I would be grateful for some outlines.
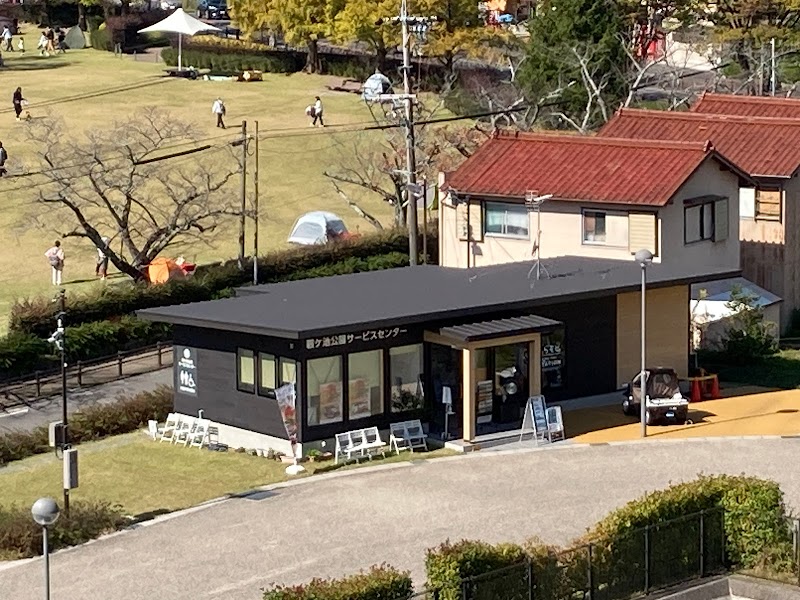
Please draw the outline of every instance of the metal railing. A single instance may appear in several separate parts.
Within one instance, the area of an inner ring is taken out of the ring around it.
[[[592,543],[559,552],[542,551],[518,563],[461,581],[457,600],[615,600],[641,597],[657,590],[726,571],[724,522],[722,509],[713,509],[648,526],[604,543]],[[433,591],[420,591],[406,600],[440,600],[440,593]],[[795,549],[799,545],[795,537]]]
[[[172,362],[171,342],[157,342],[156,344],[108,355],[85,361],[78,360],[67,368],[68,386],[75,387],[93,386],[117,380],[134,375],[143,374],[171,366]],[[40,371],[0,383],[0,412],[17,407],[29,405],[37,400],[61,394],[61,369],[47,371]]]

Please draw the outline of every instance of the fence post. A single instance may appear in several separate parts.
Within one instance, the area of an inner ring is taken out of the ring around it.
[[[704,554],[705,550],[704,541],[704,510],[700,510],[699,531],[699,566],[700,578],[703,578],[705,575],[705,565]]]
[[[123,363],[122,361],[123,355],[121,351],[117,351],[117,357],[118,375],[120,378],[123,374],[123,369],[122,367]]]
[[[719,512],[720,517],[721,543],[721,555],[722,567],[727,570],[726,557],[726,539],[725,530],[724,509],[720,509]]]
[[[37,369],[37,371],[35,371],[35,385],[37,399],[41,394],[41,386],[40,377],[40,373]]]
[[[461,589],[462,595],[461,593],[462,599],[463,600],[468,600],[469,597],[468,590],[469,581],[465,579],[465,580],[462,581]]]
[[[535,596],[534,590],[533,567],[532,560],[528,557],[526,560],[527,565],[528,587],[528,600],[534,600]]]
[[[644,534],[644,561],[645,573],[644,590],[645,594],[649,594],[650,584],[650,527],[649,525],[645,527]]]
[[[82,387],[82,363],[79,359],[76,363],[77,371],[77,379],[78,387]]]
[[[157,352],[157,363],[159,368],[163,367],[162,362],[162,345],[160,341],[159,340],[156,344]]]
[[[591,543],[587,545],[588,561],[588,581],[589,599],[594,600],[595,596],[594,591],[595,591],[593,571],[593,558],[592,545]]]

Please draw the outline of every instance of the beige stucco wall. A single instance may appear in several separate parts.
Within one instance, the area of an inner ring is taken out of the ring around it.
[[[677,262],[686,269],[687,274],[706,272],[707,267],[729,266],[732,270],[739,268],[738,177],[730,172],[722,171],[716,162],[708,161],[689,179],[670,204],[660,209],[658,223],[658,255],[656,262]],[[625,260],[633,259],[628,245],[616,247],[605,245],[584,243],[582,210],[589,209],[642,212],[642,207],[560,201],[544,202],[541,213],[541,258],[572,255]],[[468,251],[467,241],[458,239],[456,211],[446,198],[440,205],[440,260],[442,265],[464,268],[468,266],[483,266],[532,259],[537,226],[534,211],[529,216],[529,239],[520,239],[476,233]],[[724,242],[704,242],[688,245],[684,245],[684,199],[712,194],[728,197],[729,226],[728,237]],[[482,210],[477,200],[471,204],[471,213]]]
[[[665,366],[675,368],[680,376],[687,376],[689,337],[689,286],[677,286],[646,291],[646,366]],[[640,370],[641,323],[641,293],[618,293],[617,300],[617,382],[621,384],[627,381]]]

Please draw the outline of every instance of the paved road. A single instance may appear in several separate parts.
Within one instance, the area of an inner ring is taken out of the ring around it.
[[[86,406],[113,402],[121,395],[130,395],[152,390],[161,385],[172,385],[172,368],[166,368],[161,370],[134,376],[92,387],[76,388],[68,389],[68,412],[71,413]],[[61,419],[62,412],[60,395],[34,402],[27,412],[0,413],[0,432],[15,430],[29,430],[41,425]],[[0,600],[4,597],[0,593]]]
[[[274,489],[255,498],[225,501],[56,554],[52,561],[54,598],[72,600],[169,598],[173,600],[258,600],[260,588],[272,582],[298,583],[316,576],[340,576],[382,561],[411,570],[416,581],[422,582],[424,550],[448,538],[480,538],[492,541],[520,540],[533,536],[564,545],[612,509],[645,492],[703,473],[747,473],[779,480],[791,505],[800,509],[800,469],[796,468],[800,439],[721,439],[636,443],[601,446],[567,446],[540,451],[484,453],[331,474]],[[38,599],[41,595],[41,559],[37,559],[0,570],[0,596],[17,600]]]

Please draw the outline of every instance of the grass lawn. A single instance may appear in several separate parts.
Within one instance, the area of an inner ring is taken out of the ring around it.
[[[70,493],[73,500],[103,500],[119,504],[131,515],[171,511],[196,505],[202,502],[228,494],[246,491],[255,487],[288,479],[281,462],[232,452],[221,453],[154,442],[140,432],[136,432],[81,445],[79,453],[79,487]],[[30,505],[39,497],[48,495],[58,499],[62,497],[61,484],[62,463],[53,454],[37,456],[13,463],[0,471],[0,505]],[[440,449],[425,453],[404,453],[345,466],[338,469],[365,468],[369,465],[439,457],[455,454],[449,450]],[[319,463],[303,463],[309,474],[334,470],[333,460]]]
[[[8,168],[12,175],[33,159],[32,148],[26,147],[24,123],[16,123],[10,99],[15,86],[21,86],[34,119],[50,113],[64,118],[70,135],[80,136],[88,130],[100,130],[146,106],[159,105],[195,125],[199,137],[208,138],[226,135],[233,139],[243,119],[252,131],[254,121],[258,119],[261,134],[284,130],[280,137],[260,141],[260,246],[262,251],[282,247],[296,218],[305,211],[327,209],[342,215],[351,230],[371,231],[373,227],[353,212],[335,192],[322,173],[347,160],[348,149],[358,136],[366,136],[367,143],[381,144],[384,133],[337,133],[337,125],[371,122],[369,111],[358,95],[332,92],[324,87],[338,78],[302,74],[284,75],[266,74],[262,83],[214,82],[161,78],[164,65],[134,60],[130,57],[115,58],[113,54],[89,49],[43,58],[35,51],[38,34],[33,26],[23,26],[27,51],[23,58],[18,52],[3,52],[6,101],[0,103],[0,137],[9,154]],[[28,215],[38,190],[24,187],[33,182],[26,178],[10,178],[0,183],[0,333],[6,328],[5,316],[13,298],[52,292],[49,282],[49,266],[43,254],[58,234],[72,228],[65,224],[62,231],[34,227]],[[86,241],[71,238],[63,242],[66,254],[65,279],[67,292],[102,284],[94,280],[94,248]],[[232,257],[237,253],[236,224],[214,233],[214,239],[196,240],[167,251],[167,255],[183,254],[189,261],[206,262]],[[325,105],[326,129],[310,129],[303,109],[319,94]],[[392,221],[392,208],[376,197],[354,194],[364,208],[386,224]],[[210,106],[218,94],[226,101],[228,131],[217,130]],[[129,91],[107,93],[115,88],[147,83],[152,85]],[[252,249],[252,230],[248,224],[247,249]],[[238,178],[230,192],[238,195]],[[76,95],[93,94],[91,98],[75,99]],[[249,165],[251,185],[254,161]],[[121,280],[111,278],[109,286]],[[202,152],[195,159],[204,160]]]

